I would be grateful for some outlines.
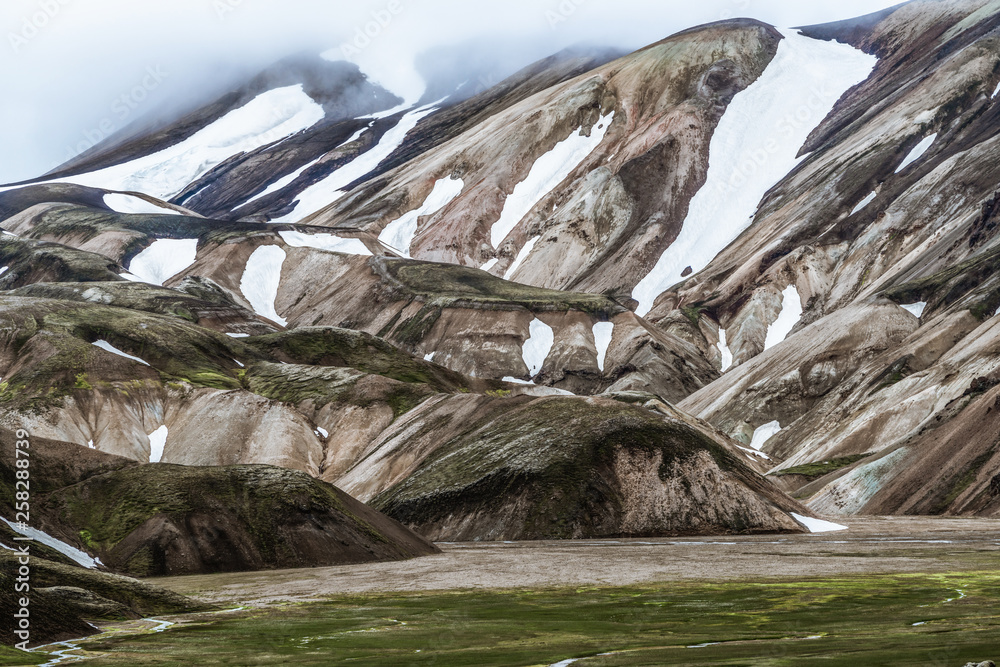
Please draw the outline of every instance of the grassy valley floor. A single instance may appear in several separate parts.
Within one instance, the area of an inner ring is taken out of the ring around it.
[[[744,538],[476,545],[445,545],[445,554],[403,563],[156,580],[159,584],[215,602],[226,599],[245,608],[229,612],[164,618],[178,623],[156,634],[152,623],[85,641],[76,655],[88,655],[87,665],[549,665],[576,659],[575,665],[957,665],[1000,657],[1000,521],[867,519],[850,522],[852,531],[810,536],[764,536]],[[542,583],[566,565],[565,582],[555,586]],[[803,563],[811,559],[818,575],[803,574]],[[14,657],[0,653],[0,664],[19,664]],[[626,580],[624,586],[584,582]]]

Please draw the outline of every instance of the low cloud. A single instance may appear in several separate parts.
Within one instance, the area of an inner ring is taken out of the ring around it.
[[[431,49],[471,43],[495,45],[512,70],[578,42],[633,50],[693,25],[745,15],[779,25],[799,25],[847,18],[883,9],[894,2],[850,0],[804,3],[792,0],[710,0],[700,3],[633,0],[486,0],[474,3],[457,0],[366,0],[348,3],[325,0],[143,0],[4,0],[0,15],[0,79],[4,100],[0,108],[0,183],[35,177],[64,162],[90,142],[150,114],[172,113],[211,98],[282,57],[302,51],[343,53],[389,88],[407,98],[420,95],[413,65],[418,55]],[[162,74],[153,86],[149,71]]]

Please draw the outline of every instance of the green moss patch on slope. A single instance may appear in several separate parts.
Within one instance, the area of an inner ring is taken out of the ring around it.
[[[300,364],[355,368],[365,373],[381,375],[401,382],[425,384],[440,392],[452,392],[472,389],[474,382],[469,378],[438,365],[415,357],[381,339],[364,332],[331,327],[304,327],[297,329],[249,339],[244,342],[262,353],[284,361]]]
[[[52,520],[78,529],[83,542],[110,567],[141,576],[329,565],[409,558],[436,552],[433,546],[333,487],[304,473],[266,466],[198,467],[152,464],[110,472],[48,494],[39,504]]]
[[[622,305],[604,295],[578,293],[539,288],[503,280],[482,270],[448,264],[378,257],[369,261],[375,270],[402,294],[430,302],[437,307],[465,307],[503,309],[520,307],[537,312],[577,310],[609,318],[626,310]]]
[[[669,485],[678,481],[679,469],[702,467],[704,454],[723,474],[772,499],[779,496],[721,444],[681,422],[668,420],[648,410],[614,401],[557,397],[538,400],[511,398],[507,414],[474,426],[435,451],[412,475],[373,500],[371,505],[415,528],[432,532],[442,524],[462,524],[460,539],[468,539],[482,531],[489,531],[489,539],[552,539],[578,537],[610,537],[633,533],[622,530],[625,495],[615,469],[616,459],[622,450],[659,462],[659,480]],[[717,532],[755,532],[754,519],[730,514],[727,525],[711,526]],[[694,523],[667,531],[674,534],[698,533]],[[653,529],[639,529],[636,534],[646,535]],[[687,503],[688,498],[676,498],[679,504]],[[688,480],[679,483],[690,491]]]
[[[119,273],[125,270],[118,263],[102,255],[79,250],[60,244],[20,238],[8,235],[0,235],[0,265],[9,267],[0,278],[0,289],[12,289],[38,282],[78,282],[123,281]]]

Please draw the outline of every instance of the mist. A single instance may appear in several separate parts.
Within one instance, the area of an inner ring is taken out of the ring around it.
[[[494,63],[493,72],[508,74],[538,59],[578,43],[634,50],[691,26],[744,15],[781,26],[805,25],[854,17],[893,6],[896,1],[850,0],[803,2],[795,0],[705,0],[699,3],[632,0],[487,0],[474,3],[455,0],[365,0],[352,2],[309,0],[4,0],[0,14],[3,42],[0,46],[0,184],[38,177],[137,120],[176,113],[208,101],[285,56],[305,51],[341,55],[357,63],[371,78],[410,102],[427,92],[416,65],[422,54],[475,45],[475,58]]]

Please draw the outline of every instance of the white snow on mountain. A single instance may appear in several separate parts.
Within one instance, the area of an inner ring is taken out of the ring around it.
[[[873,191],[860,202],[856,206],[852,211],[851,215],[855,214],[867,207],[871,202],[875,200],[877,193]]]
[[[307,170],[321,160],[323,156],[321,156],[271,184],[259,194],[255,195],[242,204],[235,208],[240,208],[257,200],[263,198],[288,186],[302,175]]]
[[[314,234],[306,234],[295,231],[282,231],[278,233],[286,244],[292,247],[305,247],[327,251],[353,255],[369,256],[373,254],[360,239],[339,237],[333,234],[324,233]]]
[[[142,198],[131,195],[120,193],[108,193],[103,198],[104,203],[115,212],[126,214],[151,214],[174,215],[181,215],[179,212],[171,208],[157,205]]]
[[[592,129],[589,138],[583,134],[585,128],[581,128],[559,143],[550,151],[536,160],[526,178],[518,184],[507,198],[499,219],[491,227],[491,240],[493,247],[497,248],[522,219],[531,211],[540,200],[567,178],[574,169],[595,150],[603,140],[614,118],[614,111],[606,116],[601,117]]]
[[[324,109],[307,95],[300,84],[264,92],[239,109],[233,110],[180,143],[153,154],[93,172],[61,179],[52,182],[69,182],[81,185],[121,191],[138,191],[165,200],[172,198],[197,179],[230,157],[241,152],[248,152],[288,137],[312,126],[324,118]]]
[[[379,236],[379,240],[399,252],[406,257],[411,257],[410,253],[412,242],[417,233],[418,221],[420,217],[433,214],[442,209],[460,195],[465,185],[463,179],[450,177],[436,181],[432,190],[420,207],[403,215],[398,219],[389,223],[382,231]]]
[[[503,278],[506,280],[511,280],[513,276],[530,254],[532,251],[536,243],[541,239],[539,235],[528,240],[520,250],[514,261],[504,274]]]
[[[848,527],[830,522],[793,513],[790,515],[798,522],[808,529],[810,533],[821,533],[848,530]]]
[[[275,309],[275,302],[280,285],[282,266],[287,256],[286,252],[280,247],[272,245],[258,247],[248,260],[240,285],[241,291],[253,308],[256,313],[283,326],[287,326],[287,320],[278,315]]]
[[[614,324],[610,322],[601,322],[595,324],[592,329],[595,340],[597,352],[597,361],[599,369],[602,373],[605,369],[606,356],[612,339],[614,328]]]
[[[789,334],[802,317],[803,310],[800,297],[795,286],[791,285],[782,292],[782,308],[776,321],[768,327],[765,343],[765,351],[785,340]]]
[[[111,353],[137,362],[150,367],[150,364],[138,357],[128,354],[113,346],[105,340],[99,340],[92,343],[92,345]]]
[[[751,440],[750,447],[755,450],[759,451],[766,443],[769,440],[780,432],[783,429],[778,421],[773,421],[759,427],[755,430]]]
[[[999,93],[1000,95],[1000,83],[998,83],[996,88],[991,96],[991,99],[996,98]]]
[[[127,268],[129,273],[122,275],[131,280],[161,286],[168,280],[193,264],[196,260],[198,239],[158,239],[132,259]]]
[[[435,111],[437,102],[413,110],[403,116],[396,126],[384,134],[377,144],[325,178],[299,194],[294,209],[282,217],[271,222],[295,222],[315,213],[341,198],[345,194],[343,188],[374,170],[378,165],[392,154],[403,142],[406,136],[417,124],[421,119]]]
[[[522,357],[529,370],[529,376],[534,377],[539,373],[554,343],[554,330],[548,325],[536,318],[529,324],[529,337],[522,346]]]
[[[924,302],[917,302],[917,303],[901,305],[901,307],[917,317],[917,318],[921,318],[926,307],[928,303]]]
[[[10,528],[24,537],[28,537],[57,551],[85,568],[93,569],[102,564],[100,559],[92,557],[88,554],[57,539],[38,529],[21,525],[17,523],[13,523],[4,518],[0,517]]]
[[[321,53],[321,57],[332,62],[343,61],[350,62],[358,66],[369,81],[384,88],[404,100],[403,104],[408,108],[416,104],[425,93],[427,85],[422,75],[417,71],[414,57],[401,57],[397,51],[391,48],[366,48],[370,42],[378,39],[380,33],[373,37],[367,34],[358,34],[350,41]],[[388,30],[387,24],[382,30]]]
[[[327,155],[325,154],[269,185],[265,190],[249,199],[243,204],[236,208],[239,208],[283,189],[292,183],[310,168],[322,160]],[[332,150],[336,150],[357,140],[366,131],[370,128],[373,122],[358,130],[346,140]]]
[[[168,429],[165,425],[158,428],[148,435],[150,446],[150,452],[149,463],[159,463],[162,459],[168,433]]]
[[[489,272],[498,264],[499,260],[498,258],[493,258],[488,261],[480,267],[481,270]]]
[[[719,335],[720,340],[717,346],[720,352],[721,358],[721,372],[724,373],[732,367],[734,359],[730,348],[728,347],[726,330],[720,328]]]
[[[937,137],[937,132],[923,139],[916,147],[915,146],[895,171],[897,175],[909,166],[919,160],[929,149],[933,144]]]
[[[679,236],[663,254],[651,272],[637,285],[632,295],[640,304],[636,314],[643,316],[649,312],[657,296],[682,279],[681,273],[690,265],[696,274],[703,269],[750,225],[763,196],[803,160],[797,154],[811,132],[827,115],[844,92],[867,78],[877,63],[876,58],[845,44],[812,39],[790,30],[781,30],[784,36],[772,61],[757,80],[734,97],[712,136],[707,181],[690,202],[689,211]],[[802,122],[794,113],[802,108],[811,111],[808,119]]]
[[[5,272],[9,270],[9,266],[2,266],[4,267],[0,267],[0,276],[2,276]]]

